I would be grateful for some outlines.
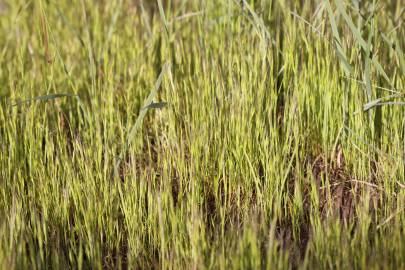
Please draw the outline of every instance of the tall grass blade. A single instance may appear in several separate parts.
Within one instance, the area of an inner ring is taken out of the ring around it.
[[[52,94],[44,95],[36,97],[19,102],[16,103],[11,106],[15,106],[28,103],[30,103],[36,101],[45,101],[54,100],[59,98],[68,97],[76,97],[77,95],[65,93],[55,93],[57,94]]]
[[[343,5],[343,1],[339,0],[335,0],[335,3],[340,13],[343,17],[350,29],[354,35],[357,41],[363,49],[366,49],[367,45],[367,43],[363,38],[360,32],[356,26],[354,24],[352,20],[347,13],[345,8]]]
[[[115,164],[114,173],[117,177],[119,167],[121,162],[125,156],[128,149],[135,137],[136,133],[140,128],[144,118],[149,109],[162,108],[167,104],[163,102],[159,103],[153,103],[153,99],[155,98],[157,93],[160,88],[163,79],[166,74],[169,71],[170,65],[168,62],[163,67],[161,72],[156,82],[154,87],[145,101],[145,105],[141,110],[135,122],[127,136],[126,142],[121,151],[117,160]]]
[[[336,5],[339,11],[342,15],[347,24],[352,32],[356,40],[360,46],[364,51],[367,51],[367,43],[362,36],[359,30],[354,24],[352,20],[348,14],[347,13],[343,5],[341,0],[335,0]],[[379,62],[376,58],[377,57],[372,57],[372,62],[378,71],[390,85],[390,86],[394,87],[391,81]]]
[[[337,55],[341,61],[341,65],[345,71],[346,75],[352,74],[352,70],[353,70],[345,54],[341,44],[341,41],[338,29],[336,22],[329,0],[325,0],[324,3],[325,3],[328,14],[329,20],[331,25],[333,37],[335,42],[334,43]]]
[[[167,36],[169,36],[169,33],[168,22],[166,18],[163,6],[161,0],[157,0],[158,6],[159,11],[161,19],[164,25],[165,31]]]

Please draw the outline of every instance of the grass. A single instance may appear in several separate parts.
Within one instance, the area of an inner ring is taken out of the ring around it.
[[[401,1],[359,1],[231,0],[210,1],[184,0],[153,1],[131,0],[111,1],[1,0],[0,8],[0,217],[0,268],[5,269],[104,269],[356,269],[405,268],[405,179],[405,131],[403,103],[405,65]]]

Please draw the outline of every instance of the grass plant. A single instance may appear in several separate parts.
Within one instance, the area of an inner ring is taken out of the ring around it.
[[[405,148],[404,87],[405,79],[403,1],[277,0],[156,0],[71,0],[0,0],[0,269],[360,269],[405,269]]]

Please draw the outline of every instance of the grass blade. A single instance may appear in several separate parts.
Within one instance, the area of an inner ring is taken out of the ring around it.
[[[169,36],[168,22],[167,21],[164,11],[163,6],[161,2],[161,0],[157,0],[159,12],[164,25],[167,36]]]
[[[350,29],[354,35],[357,41],[363,49],[366,49],[367,45],[366,41],[362,37],[360,32],[351,19],[347,13],[343,5],[341,0],[335,0],[335,3],[340,13],[343,17]]]
[[[141,110],[154,109],[159,109],[163,108],[167,106],[167,102],[155,102],[157,103],[152,103],[142,108]]]
[[[336,5],[339,11],[342,15],[347,24],[352,32],[361,48],[365,51],[367,51],[368,44],[367,43],[362,36],[359,30],[354,24],[352,20],[348,14],[347,13],[343,5],[341,0],[335,0]],[[374,66],[375,66],[377,70],[384,78],[390,85],[390,86],[394,88],[392,83],[388,76],[384,70],[381,65],[375,57],[372,57],[372,62]],[[366,56],[368,57],[371,53]]]
[[[370,102],[372,98],[371,76],[371,65],[370,56],[372,43],[373,31],[370,31],[369,37],[368,40],[366,47],[365,67],[364,77],[365,81],[365,85],[368,102]]]
[[[160,88],[163,78],[169,70],[170,64],[166,63],[163,67],[161,72],[156,82],[154,87],[145,101],[145,105],[140,111],[139,115],[127,136],[126,142],[121,151],[115,165],[114,172],[115,176],[118,176],[118,171],[120,164],[133,140],[134,140],[136,133],[140,128],[144,118],[149,109],[159,108],[163,108],[166,104],[165,102],[153,103],[153,99],[154,99],[157,93]]]
[[[336,22],[329,0],[325,0],[324,2],[326,6],[328,13],[329,19],[331,26],[334,39],[334,43],[337,55],[340,59],[341,60],[341,64],[346,74],[347,75],[352,74],[352,70],[353,70],[341,46],[341,41],[339,33]]]
[[[29,103],[36,101],[47,101],[65,97],[76,97],[77,95],[65,93],[55,93],[57,94],[52,94],[44,95],[36,97],[19,102],[16,103],[11,106],[14,106]]]
[[[395,95],[391,95],[373,100],[369,102],[363,106],[363,111],[365,112],[371,109],[372,108],[377,106],[390,104],[397,105],[402,105],[403,102],[388,102],[386,101],[395,98],[399,98],[403,96],[403,94],[393,94]],[[385,100],[386,102],[384,102]]]

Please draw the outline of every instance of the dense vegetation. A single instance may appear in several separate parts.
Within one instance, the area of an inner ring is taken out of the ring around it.
[[[156,0],[72,0],[0,0],[0,269],[92,268],[168,269],[315,269],[336,268],[340,269],[405,268],[405,186],[404,141],[405,119],[402,97],[405,79],[403,1],[277,0]]]

